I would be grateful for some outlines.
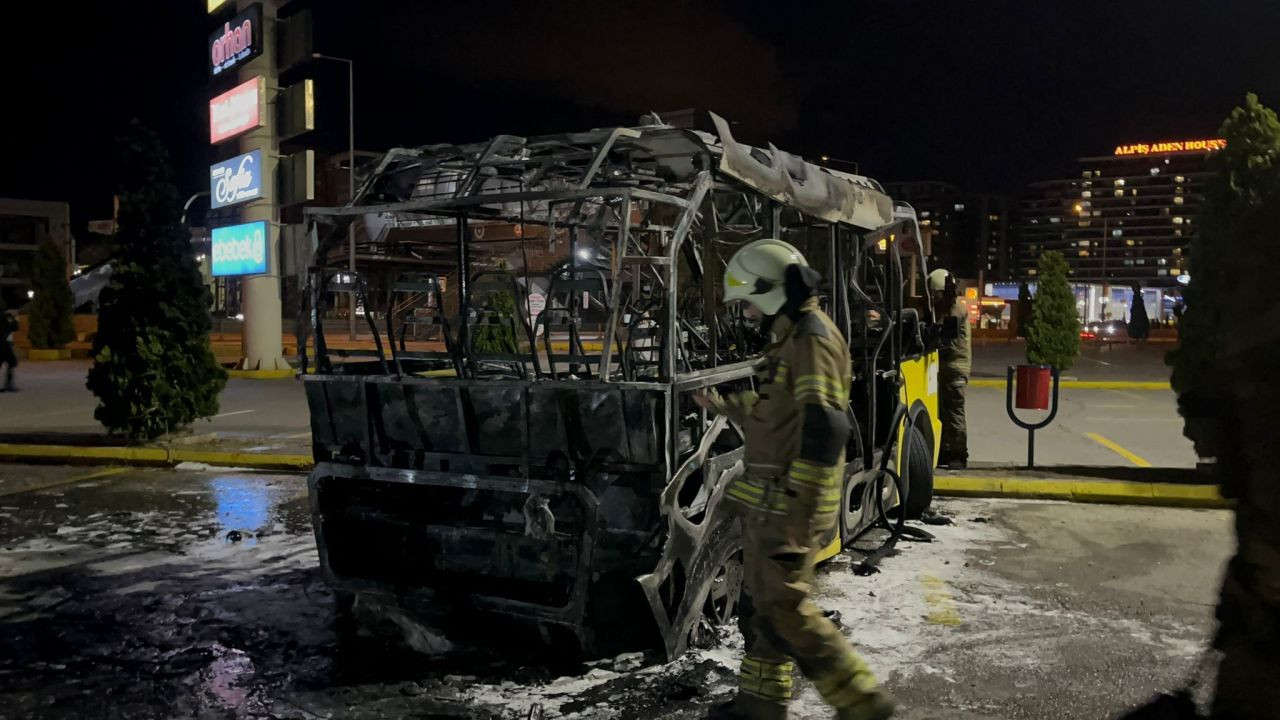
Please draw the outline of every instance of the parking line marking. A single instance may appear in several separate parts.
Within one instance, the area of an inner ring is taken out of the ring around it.
[[[214,416],[214,418],[219,418],[252,413],[256,411],[255,409],[249,409],[247,410],[235,411],[223,413]]]
[[[127,472],[132,468],[110,468],[68,478],[54,481],[40,485],[0,492],[1,497],[39,491],[60,486],[76,484],[96,479],[119,475]]]
[[[1114,442],[1096,433],[1090,432],[1087,437],[1127,459],[1136,466],[1141,467],[1151,467],[1151,463]]]
[[[933,624],[954,627],[963,624],[953,597],[944,580],[930,575],[921,575],[920,581],[925,590],[925,600],[929,610],[926,619]]]

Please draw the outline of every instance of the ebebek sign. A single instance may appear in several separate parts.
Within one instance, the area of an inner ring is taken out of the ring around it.
[[[258,274],[267,272],[267,221],[257,221],[235,225],[213,228],[211,235],[212,276],[224,276]]]
[[[216,209],[260,198],[262,197],[262,151],[257,149],[211,166],[210,191],[211,207]]]
[[[209,36],[208,45],[211,75],[215,76],[245,63],[261,54],[263,47],[262,30],[262,3],[254,3],[227,21]]]
[[[265,94],[265,83],[262,76],[257,76],[212,99],[209,103],[210,117],[210,143],[216,144],[261,126]]]

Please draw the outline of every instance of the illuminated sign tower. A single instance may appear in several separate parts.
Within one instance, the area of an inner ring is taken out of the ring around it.
[[[219,207],[236,205],[241,223],[213,229],[211,251],[215,276],[240,276],[244,319],[240,370],[274,371],[290,369],[283,356],[280,270],[278,252],[279,224],[275,188],[279,151],[275,117],[270,100],[278,86],[275,46],[278,0],[251,2],[238,1],[235,15],[218,23],[208,40],[210,73],[217,85],[209,103],[210,141],[214,146],[233,141],[238,143],[240,155],[211,167],[211,204]],[[228,88],[222,78],[235,76],[235,85]],[[215,12],[215,3],[210,2],[211,12]]]

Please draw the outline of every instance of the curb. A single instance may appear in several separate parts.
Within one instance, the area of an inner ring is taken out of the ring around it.
[[[970,476],[934,476],[934,492],[939,496],[1062,500],[1071,502],[1145,505],[1220,509],[1233,507],[1234,503],[1221,497],[1218,486],[1118,481],[1064,480]]]
[[[0,444],[0,460],[10,461],[111,464],[170,467],[186,462],[228,467],[240,467],[263,470],[310,470],[314,462],[311,455],[299,455],[213,451],[150,447],[87,447],[47,445]]]
[[[937,496],[1056,500],[1084,503],[1099,503],[1221,509],[1234,507],[1234,503],[1221,497],[1218,486],[1119,481],[1063,480],[985,476],[947,476],[934,476],[934,491]],[[83,447],[47,445],[0,444],[0,460],[9,461],[78,463],[168,467],[187,462],[217,466],[269,470],[308,471],[314,466],[311,455],[299,455],[193,450],[166,448]]]
[[[246,370],[232,369],[226,371],[229,378],[256,379],[292,379],[296,376],[297,371],[290,369],[268,370]]]
[[[1167,381],[1096,381],[1060,380],[1060,388],[1093,389],[1171,390],[1171,384]],[[969,386],[1003,388],[1007,387],[1007,381],[1003,379],[970,379]]]

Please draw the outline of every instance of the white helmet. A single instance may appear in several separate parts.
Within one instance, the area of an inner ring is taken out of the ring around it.
[[[724,302],[747,301],[755,305],[766,315],[776,315],[786,302],[786,268],[795,264],[808,267],[805,257],[793,246],[780,240],[771,238],[757,240],[742,247],[730,258],[724,279]]]
[[[927,283],[929,291],[934,292],[941,292],[945,290],[948,278],[950,277],[949,271],[939,268],[929,273]]]

